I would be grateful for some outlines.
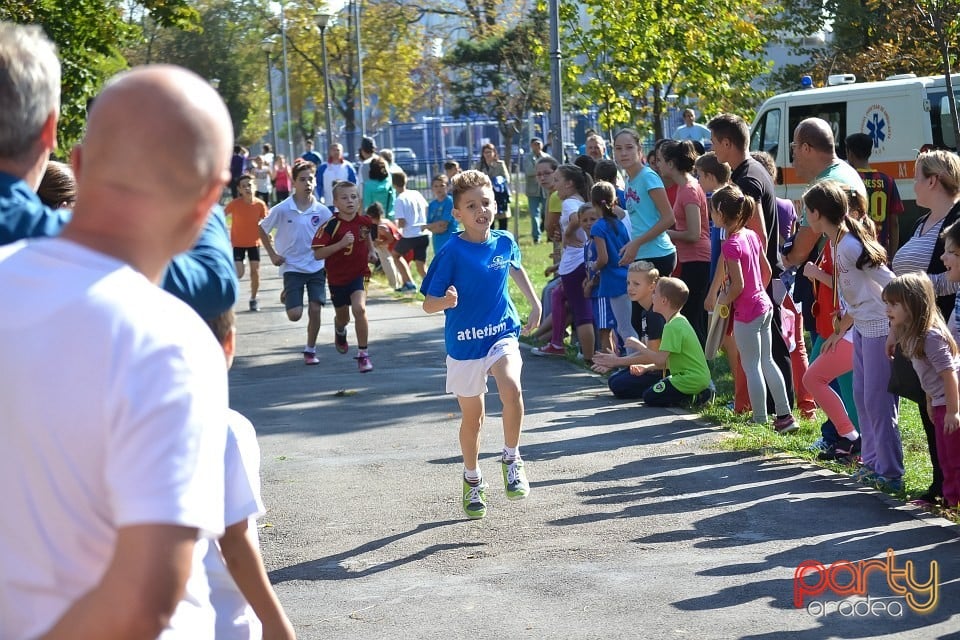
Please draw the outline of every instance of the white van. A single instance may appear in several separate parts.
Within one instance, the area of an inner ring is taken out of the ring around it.
[[[958,149],[952,126],[944,76],[916,77],[911,74],[882,81],[850,84],[854,76],[839,76],[838,80],[846,84],[781,94],[769,99],[761,106],[751,128],[750,151],[762,150],[773,154],[778,167],[777,186],[778,196],[799,200],[806,185],[798,179],[793,167],[790,144],[796,124],[809,117],[818,117],[831,123],[840,157],[845,158],[844,139],[852,133],[866,133],[873,138],[874,145],[870,163],[871,167],[894,178],[909,213],[915,210],[913,182],[915,161],[920,149],[926,147]],[[952,76],[953,92],[960,97],[960,74]]]

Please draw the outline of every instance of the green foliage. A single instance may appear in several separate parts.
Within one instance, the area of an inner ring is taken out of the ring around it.
[[[545,52],[547,47],[546,34],[542,26],[546,18],[542,13],[536,12],[513,28],[484,37],[459,40],[443,61],[453,74],[449,87],[455,105],[453,111],[455,115],[484,114],[496,119],[506,140],[505,157],[510,157],[511,142],[528,112],[549,109],[549,76]]]
[[[735,0],[729,4],[699,0],[683,3],[664,0],[584,0],[578,3],[566,2],[561,5],[562,40],[565,50],[565,85],[569,101],[579,107],[598,106],[601,124],[608,128],[629,124],[662,137],[661,116],[666,109],[665,97],[672,94],[696,104],[706,114],[723,111],[750,112],[765,96],[751,87],[751,82],[770,68],[763,58],[766,36],[761,29],[770,14],[768,3],[758,0]],[[580,7],[586,13],[586,24],[581,24]]]
[[[189,0],[141,0],[140,4],[148,10],[152,19],[162,26],[173,27],[185,30],[196,30],[200,22],[200,13],[196,8],[188,4]]]
[[[122,48],[133,45],[141,35],[138,28],[124,20],[120,0],[13,0],[0,5],[0,19],[25,24],[38,24],[57,45],[62,67],[61,117],[58,131],[59,147],[57,154],[64,159],[73,146],[81,140],[85,126],[87,102],[99,91],[105,79],[126,67],[126,61],[121,52]],[[159,20],[185,27],[195,25],[196,12],[189,5],[187,0],[144,0],[128,3],[141,12],[148,8]]]
[[[168,63],[186,67],[204,78],[220,80],[218,91],[228,107],[238,140],[246,145],[262,137],[269,128],[269,118],[266,94],[266,57],[260,47],[261,33],[249,28],[249,9],[229,0],[196,0],[191,8],[198,18],[194,28],[185,30],[177,26],[165,26],[155,19],[153,14],[140,14],[140,25],[143,38],[125,50],[130,64]]]
[[[387,120],[407,119],[423,86],[410,81],[422,63],[425,49],[422,27],[417,22],[418,10],[390,0],[369,0],[362,3],[360,27],[363,52],[364,95],[370,113],[366,129],[374,130],[385,125]],[[323,77],[321,40],[315,17],[319,8],[313,0],[297,0],[287,3],[287,28],[291,90],[291,106],[303,137],[313,137],[323,120]],[[342,120],[346,131],[360,130],[356,115],[360,100],[353,12],[345,9],[336,14],[326,30],[330,98],[333,112],[332,125],[339,133],[337,121]],[[320,117],[312,118],[314,110],[320,111]],[[279,33],[279,24],[274,25]]]
[[[785,39],[795,53],[810,56],[809,64],[790,66],[772,78],[771,87],[778,89],[796,89],[798,77],[804,74],[812,75],[816,85],[823,85],[831,73],[853,72],[861,81],[879,80],[891,75],[902,73],[925,75],[942,73],[944,60],[938,45],[936,30],[923,13],[943,16],[947,42],[953,46],[951,56],[956,56],[957,33],[960,4],[955,0],[862,0],[856,4],[833,0],[825,5],[823,11],[811,6],[808,0],[787,0],[773,22],[782,33],[811,34],[823,29],[832,29],[832,40],[826,45],[805,41],[798,35]]]

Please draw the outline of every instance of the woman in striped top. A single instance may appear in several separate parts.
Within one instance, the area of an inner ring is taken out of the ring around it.
[[[946,276],[946,268],[941,258],[945,250],[942,232],[960,218],[960,159],[953,153],[941,149],[921,154],[916,161],[914,185],[917,205],[929,209],[929,213],[919,219],[913,232],[907,241],[896,253],[892,262],[893,271],[898,275],[916,272],[926,272],[931,279],[936,295],[937,306],[945,321],[953,314],[960,282],[951,282]],[[910,390],[901,390],[906,398],[918,404],[933,468],[932,482],[928,490],[916,498],[917,503],[933,503],[942,497],[943,478],[936,449],[935,428],[926,411],[926,398],[909,359],[898,355],[893,365],[898,377],[909,381]]]

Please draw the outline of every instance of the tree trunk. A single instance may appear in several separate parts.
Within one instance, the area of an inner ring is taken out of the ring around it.
[[[662,113],[663,107],[661,95],[661,87],[655,84],[654,88],[653,111],[654,137],[656,141],[664,138],[663,124],[662,119]]]
[[[960,119],[958,119],[957,106],[951,75],[951,69],[949,47],[946,31],[942,15],[935,17],[936,27],[940,50],[943,62],[948,102],[950,106],[951,122],[954,134],[955,150],[960,149]]]

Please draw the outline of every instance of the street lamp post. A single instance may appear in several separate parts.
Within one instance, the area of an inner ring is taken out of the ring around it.
[[[327,134],[327,148],[333,143],[333,131],[331,123],[331,107],[329,95],[329,81],[328,72],[327,51],[325,37],[325,31],[331,18],[329,14],[321,12],[317,14],[316,19],[321,37],[322,63],[324,86],[324,99],[325,123]]]
[[[552,154],[558,158],[563,158],[563,125],[561,71],[561,56],[559,33],[559,0],[549,0],[548,4],[549,20],[549,34],[551,89],[550,134],[552,145]]]
[[[261,48],[265,53],[267,65],[267,85],[270,104],[270,130],[273,149],[279,152],[279,149],[277,145],[276,122],[274,107],[274,99],[272,85],[271,54],[275,45],[274,41],[270,38],[264,38],[261,43]]]
[[[360,0],[353,0],[354,22],[355,37],[357,52],[360,107],[359,111],[361,123],[361,132],[362,136],[366,136],[366,126],[365,103],[363,71],[363,65],[360,32]]]
[[[286,32],[285,13],[283,1],[280,3],[281,17],[281,27],[282,47],[284,78],[286,98],[285,102],[286,116],[288,152],[288,157],[292,158],[295,157],[293,147],[292,132],[293,126],[290,108],[290,100],[289,75],[287,63],[287,51]]]

